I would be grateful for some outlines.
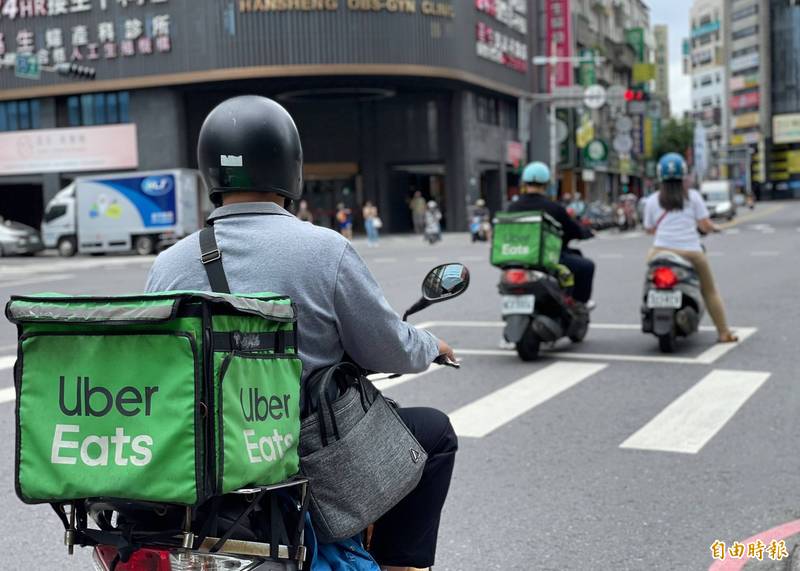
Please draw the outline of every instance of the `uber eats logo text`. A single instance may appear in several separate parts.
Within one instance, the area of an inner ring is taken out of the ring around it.
[[[125,433],[124,427],[114,427],[114,436],[81,434],[81,426],[77,424],[56,424],[52,444],[51,463],[73,465],[79,462],[89,467],[114,465],[121,466],[146,466],[152,459],[153,437],[146,434],[133,436]],[[93,386],[89,377],[77,377],[73,386],[62,375],[59,380],[59,407],[62,414],[69,417],[104,417],[111,413],[129,417],[141,415],[150,417],[153,406],[153,399],[159,389],[156,385],[145,387],[143,392],[134,386],[126,386],[114,392],[102,386]]]
[[[291,394],[263,396],[257,388],[242,389],[239,395],[244,420],[250,423],[276,421],[284,419],[290,419],[290,411],[289,404]],[[249,463],[272,462],[282,459],[295,442],[292,434],[283,435],[275,428],[271,435],[258,437],[254,429],[243,429],[244,440]]]

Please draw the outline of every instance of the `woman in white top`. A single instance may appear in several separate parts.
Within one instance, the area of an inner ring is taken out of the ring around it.
[[[684,159],[678,153],[669,153],[659,161],[658,173],[662,189],[648,198],[645,207],[644,226],[647,232],[655,235],[654,247],[650,251],[649,258],[662,251],[674,252],[692,262],[700,278],[702,293],[710,315],[717,329],[719,342],[735,342],[739,340],[728,327],[723,302],[716,288],[710,265],[701,245],[698,229],[704,233],[718,232],[719,228],[710,220],[709,213],[699,192],[695,190],[687,190],[684,183],[687,169]]]

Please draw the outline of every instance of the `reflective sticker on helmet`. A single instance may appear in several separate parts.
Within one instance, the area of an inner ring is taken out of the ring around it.
[[[224,167],[243,167],[243,158],[241,155],[237,156],[233,155],[220,155],[220,165]]]

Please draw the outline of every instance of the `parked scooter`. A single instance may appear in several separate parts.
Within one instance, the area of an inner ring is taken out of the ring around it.
[[[242,490],[213,499],[197,507],[116,500],[94,499],[52,504],[66,529],[65,542],[71,555],[76,545],[94,548],[93,558],[96,571],[170,571],[187,570],[296,571],[311,568],[310,542],[306,536],[309,480],[296,477],[280,484]],[[454,298],[466,291],[469,284],[469,272],[465,266],[456,263],[440,265],[429,272],[422,284],[422,296],[406,313],[403,319],[433,304]],[[458,364],[441,357],[435,363],[458,368]]]
[[[672,252],[660,252],[649,262],[644,288],[642,312],[642,332],[654,334],[658,339],[661,351],[665,353],[675,352],[677,337],[687,337],[697,331],[705,310],[699,278],[690,261]]]
[[[500,283],[498,287],[503,301],[502,315],[505,322],[504,338],[508,342],[513,343],[520,358],[524,361],[532,361],[538,359],[541,343],[552,343],[566,337],[575,343],[582,342],[589,330],[590,317],[588,308],[582,304],[575,302],[570,293],[574,283],[574,277],[566,266],[559,266],[557,270],[548,271],[518,268],[507,268],[503,270]],[[580,254],[579,250],[569,250],[573,253]]]

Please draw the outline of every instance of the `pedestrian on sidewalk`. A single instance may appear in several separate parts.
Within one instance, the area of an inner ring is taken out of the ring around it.
[[[423,234],[425,227],[425,216],[427,209],[427,204],[425,199],[420,191],[416,191],[413,196],[409,204],[412,215],[414,231],[417,234]]]
[[[352,240],[352,213],[351,209],[347,208],[342,202],[337,205],[336,221],[340,234],[349,240]]]
[[[368,247],[377,247],[379,242],[379,231],[382,227],[382,222],[379,216],[377,207],[370,201],[366,201],[363,206],[362,213],[365,228],[368,240]]]
[[[309,208],[306,200],[301,200],[299,203],[297,213],[296,215],[299,220],[306,222],[313,223],[313,215]]]

